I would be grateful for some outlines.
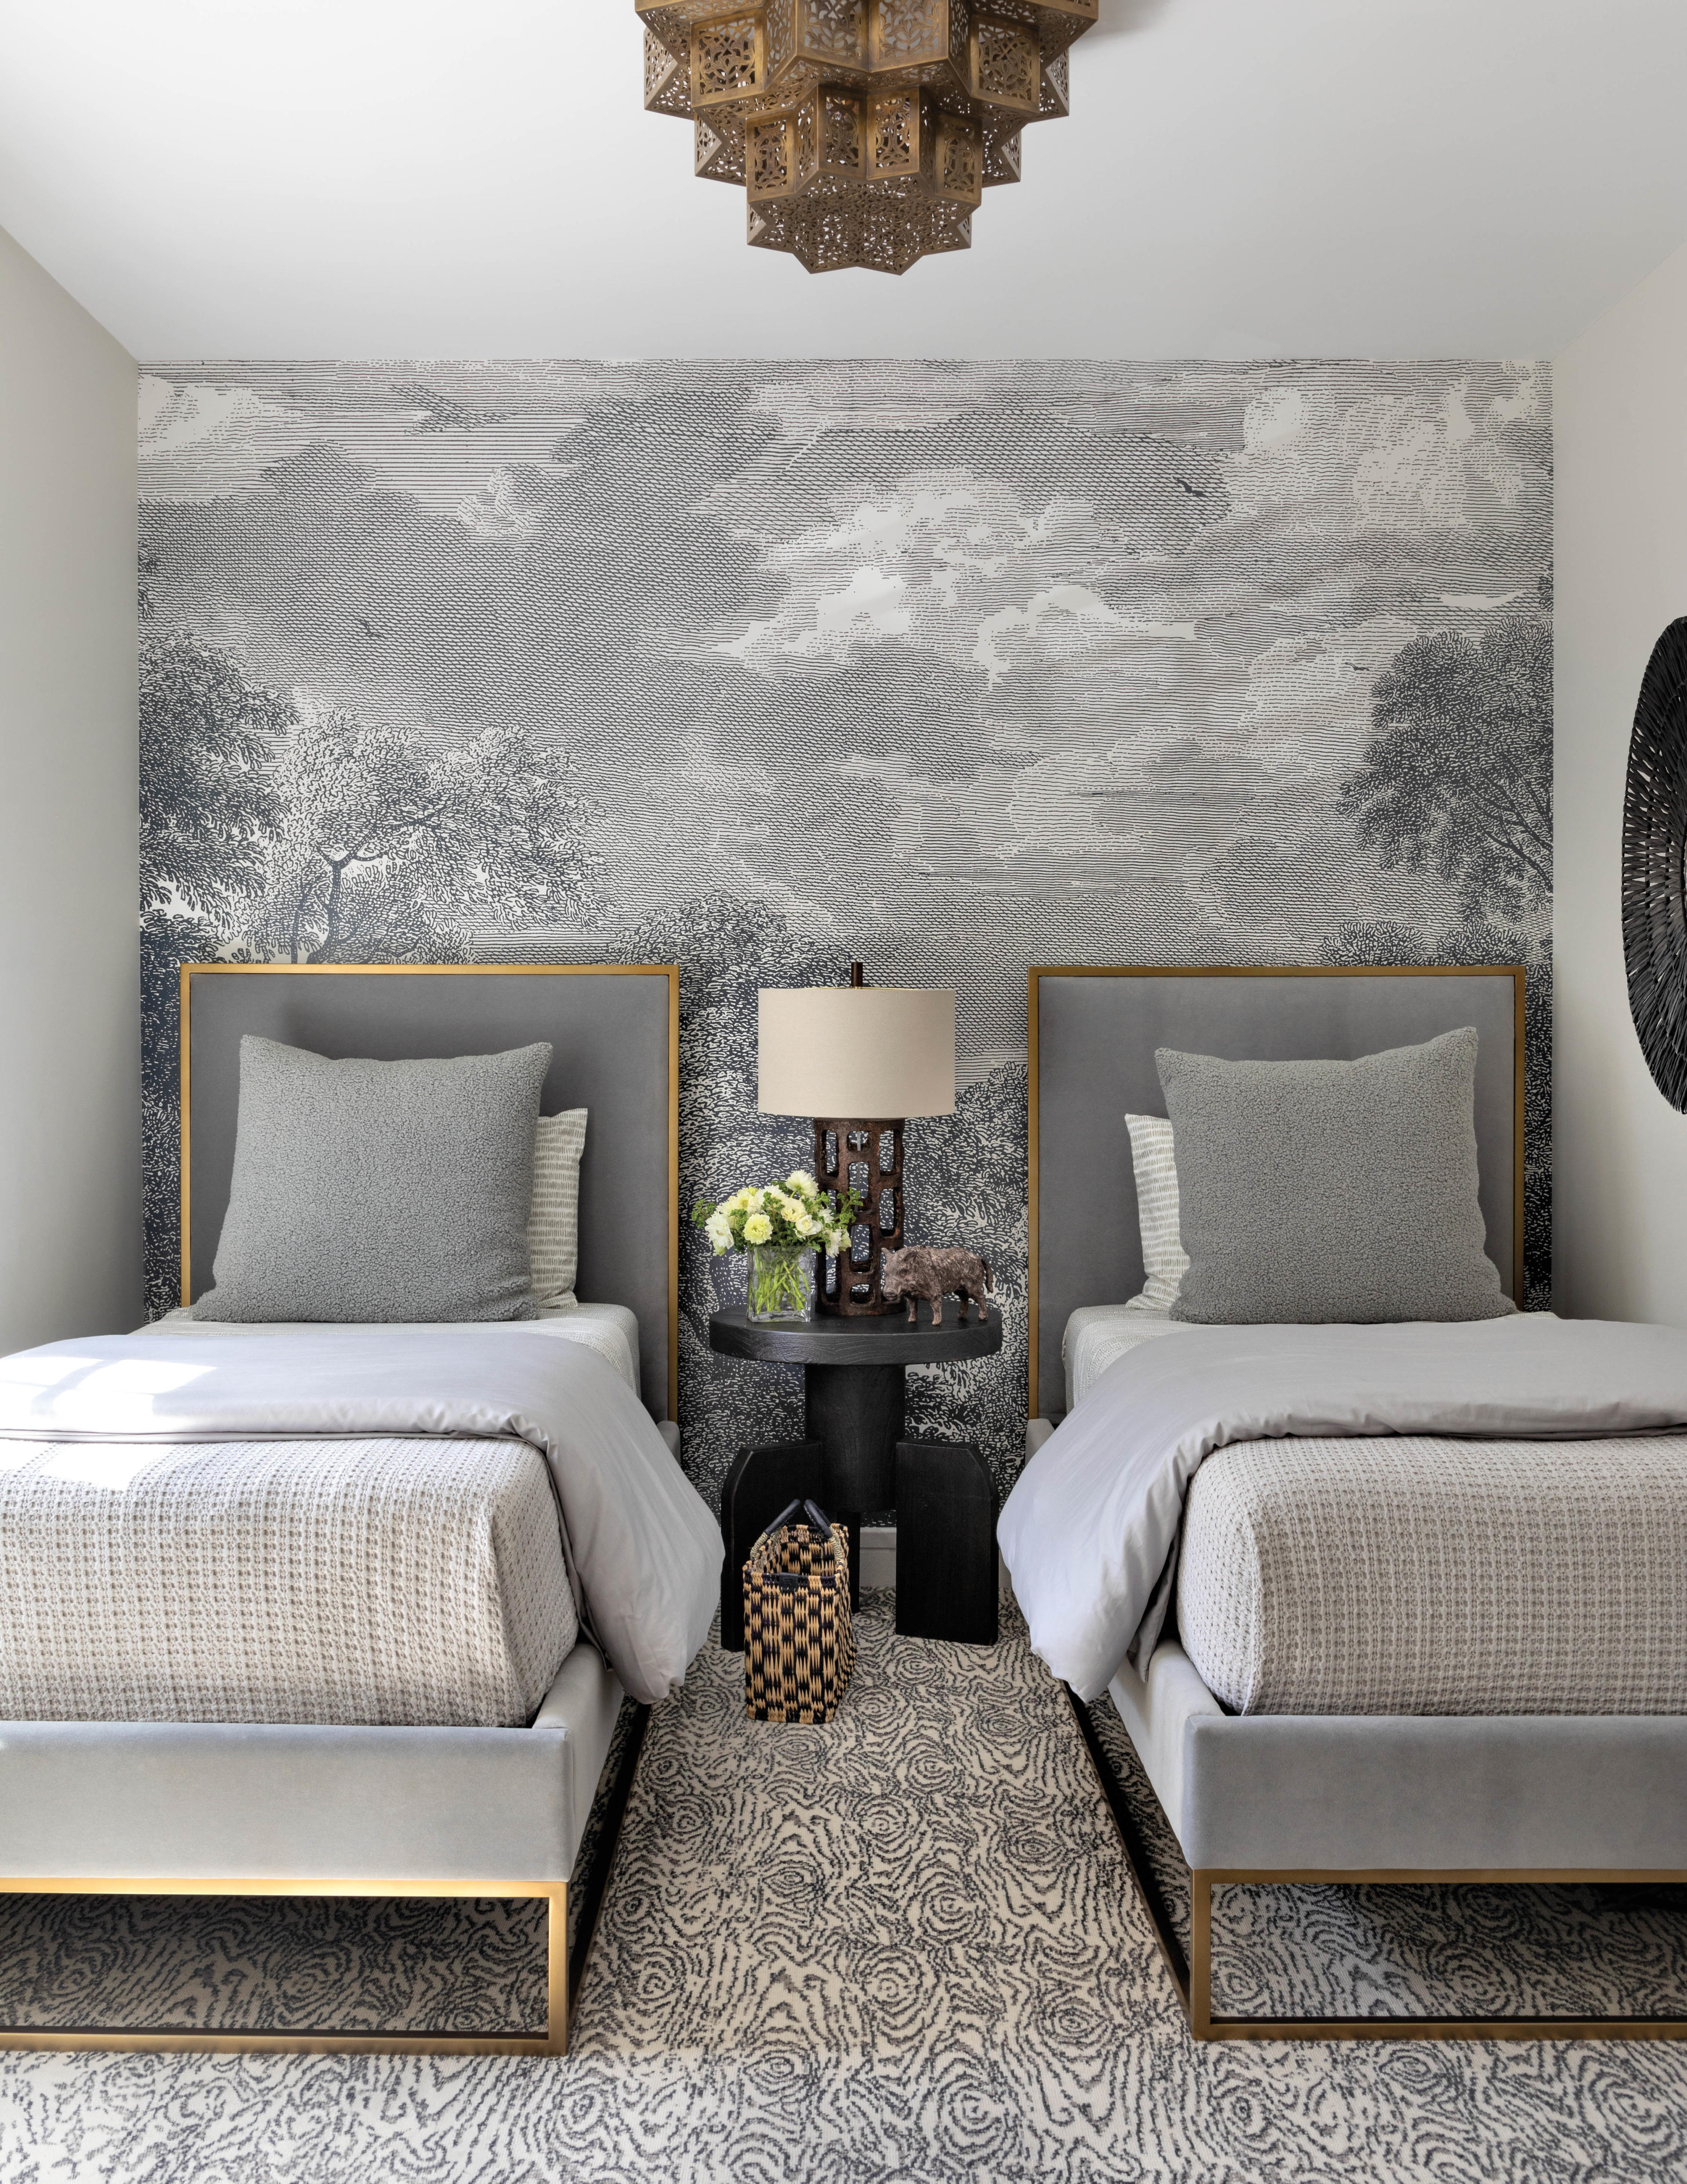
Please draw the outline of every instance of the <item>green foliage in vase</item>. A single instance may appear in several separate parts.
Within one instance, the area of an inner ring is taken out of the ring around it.
[[[747,1254],[746,1308],[750,1318],[767,1319],[809,1318],[813,1312],[815,1257],[811,1250],[802,1246],[770,1244],[749,1246]]]

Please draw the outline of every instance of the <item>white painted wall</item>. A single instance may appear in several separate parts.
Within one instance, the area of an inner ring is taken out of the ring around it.
[[[138,1000],[136,638],[135,610],[136,365],[127,353],[2,231],[0,234],[0,1350],[136,1323],[142,1318]]]
[[[1629,1010],[1621,933],[1619,859],[1628,749],[1640,683],[1651,648],[1668,621],[1687,613],[1687,250],[1675,254],[1557,359],[1555,368],[1556,640],[1556,760],[1555,1287],[1561,1312],[1687,1325],[1687,1120],[1657,1092],[1641,1052]]]

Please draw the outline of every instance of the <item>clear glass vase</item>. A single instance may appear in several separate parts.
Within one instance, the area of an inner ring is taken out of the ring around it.
[[[812,1320],[815,1310],[815,1253],[811,1246],[766,1244],[749,1246],[747,1255],[746,1307],[748,1318],[756,1321],[805,1322]]]

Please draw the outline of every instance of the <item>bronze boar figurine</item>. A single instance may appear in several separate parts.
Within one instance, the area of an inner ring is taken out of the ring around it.
[[[987,1318],[986,1295],[994,1290],[989,1263],[977,1255],[963,1249],[911,1246],[881,1254],[881,1293],[889,1304],[907,1301],[909,1323],[916,1320],[916,1300],[922,1297],[931,1301],[933,1326],[943,1324],[943,1298],[949,1293],[960,1296],[960,1324],[966,1324],[968,1302],[976,1302],[980,1322]]]

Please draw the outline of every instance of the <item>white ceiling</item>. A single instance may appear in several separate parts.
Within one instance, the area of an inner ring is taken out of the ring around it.
[[[0,0],[0,222],[140,358],[731,355],[1515,356],[1552,354],[1687,237],[1679,107],[1687,77],[1687,8],[1681,0],[1102,0],[1104,22],[1073,51],[1072,117],[1027,131],[1025,182],[987,192],[971,253],[921,263],[900,280],[856,271],[810,278],[791,259],[745,248],[741,193],[691,178],[689,125],[641,109],[641,30],[627,0]]]

